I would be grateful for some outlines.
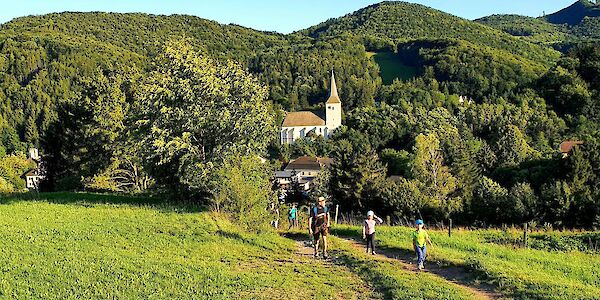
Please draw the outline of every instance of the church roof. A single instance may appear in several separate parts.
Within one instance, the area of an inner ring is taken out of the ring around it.
[[[287,127],[308,126],[325,126],[326,122],[322,118],[318,116],[314,113],[309,111],[301,111],[297,112],[288,112],[283,122],[282,127]]]
[[[334,75],[333,70],[331,71],[330,96],[326,102],[326,104],[334,104],[341,103],[338,93]]]

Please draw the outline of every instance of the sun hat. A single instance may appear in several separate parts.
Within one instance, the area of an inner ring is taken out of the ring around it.
[[[417,219],[415,223],[416,225],[420,225],[424,224],[422,220],[421,219]]]
[[[374,216],[374,212],[370,210],[370,211],[367,212],[367,217],[372,216]]]

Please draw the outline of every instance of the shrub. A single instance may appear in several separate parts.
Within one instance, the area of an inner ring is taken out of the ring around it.
[[[261,162],[259,158],[255,156],[243,156],[224,163],[215,173],[212,179],[213,191],[212,204],[215,211],[229,213],[233,219],[248,229],[260,229],[264,227],[268,215],[266,210],[270,202],[276,199],[275,195],[271,190],[271,183],[268,174],[267,166]]]

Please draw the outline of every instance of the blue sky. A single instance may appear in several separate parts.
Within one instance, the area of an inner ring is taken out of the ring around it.
[[[197,1],[185,0],[69,0],[0,0],[0,23],[6,22],[16,17],[66,11],[143,12],[157,14],[187,14],[217,21],[223,23],[233,23],[256,29],[287,33],[314,25],[333,17],[341,16],[366,6],[381,1],[363,0],[229,0]],[[420,3],[432,7],[469,19],[473,19],[491,14],[508,13],[519,14],[537,17],[544,12],[549,13],[556,11],[569,5],[576,0],[521,0],[517,1],[497,0],[416,0],[408,2]]]

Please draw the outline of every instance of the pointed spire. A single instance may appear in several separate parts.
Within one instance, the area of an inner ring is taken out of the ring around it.
[[[338,93],[336,84],[335,79],[333,68],[332,67],[331,73],[330,92],[330,96],[326,103],[328,104],[335,103],[341,103]]]

